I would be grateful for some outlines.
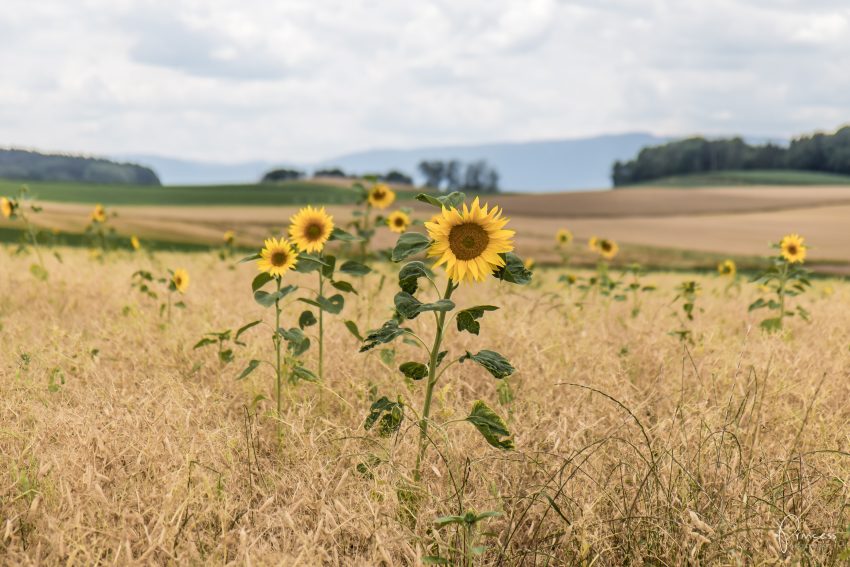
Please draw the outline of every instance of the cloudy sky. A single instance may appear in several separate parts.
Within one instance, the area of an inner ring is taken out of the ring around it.
[[[305,162],[360,149],[561,138],[630,131],[675,135],[694,133],[778,136],[834,127],[850,120],[850,6],[846,0],[384,0],[4,0],[0,26],[0,145],[105,154],[144,153],[218,161],[258,159]]]

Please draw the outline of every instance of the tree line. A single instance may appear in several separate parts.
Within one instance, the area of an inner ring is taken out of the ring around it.
[[[453,159],[449,160],[422,160],[417,167],[424,179],[424,186],[445,191],[462,190],[483,193],[494,193],[499,191],[499,175],[496,169],[492,167],[484,160],[478,160],[467,163]],[[371,177],[383,182],[408,185],[414,185],[413,177],[397,170],[391,170],[386,173],[373,173],[362,175],[350,174],[337,167],[316,169],[311,176],[315,178],[325,177],[348,178]],[[273,183],[307,178],[307,173],[302,170],[287,168],[276,168],[264,174],[261,183]]]
[[[615,187],[659,179],[667,176],[727,170],[788,169],[846,174],[850,174],[850,126],[844,126],[832,134],[818,133],[796,137],[787,148],[774,144],[752,145],[739,138],[711,140],[700,137],[691,138],[662,145],[643,148],[635,159],[625,162],[616,161],[612,168],[612,180]]]
[[[160,180],[154,171],[147,167],[129,163],[120,163],[105,159],[61,154],[43,154],[39,152],[15,149],[0,149],[0,178],[28,181],[52,181],[109,184],[160,185]]]

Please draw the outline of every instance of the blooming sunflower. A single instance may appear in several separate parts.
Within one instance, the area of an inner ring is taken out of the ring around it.
[[[12,201],[5,197],[1,197],[0,200],[0,211],[4,218],[9,218],[13,215],[14,211],[14,205]]]
[[[228,245],[234,244],[233,243],[235,239],[235,232],[232,230],[228,230],[224,232],[223,237],[223,241]]]
[[[410,224],[410,217],[405,212],[398,210],[400,211],[395,211],[388,216],[386,221],[389,228],[392,232],[401,233],[405,232]]]
[[[435,267],[444,264],[449,278],[457,284],[465,280],[474,281],[482,281],[496,269],[505,265],[505,261],[499,254],[514,250],[512,239],[516,231],[503,229],[510,219],[502,217],[502,210],[495,206],[488,211],[488,205],[480,206],[477,196],[470,207],[464,204],[463,210],[443,208],[441,217],[437,223],[431,222],[424,223],[433,242],[428,251],[428,256],[438,258]]]
[[[567,229],[560,229],[556,234],[556,243],[560,246],[565,246],[570,244],[573,240],[573,234]]]
[[[185,293],[189,286],[190,280],[188,272],[184,268],[179,268],[173,272],[171,281],[175,289],[181,294]]]
[[[368,201],[370,205],[378,209],[385,209],[393,203],[396,197],[395,193],[388,185],[381,183],[377,183],[369,190],[368,197]]]
[[[106,221],[106,212],[104,208],[101,204],[97,204],[93,210],[91,214],[91,220],[96,223],[102,223]]]
[[[604,258],[608,260],[613,259],[617,255],[619,248],[616,242],[609,239],[603,238],[596,241],[596,251]]]
[[[130,243],[133,250],[136,251],[140,250],[141,246],[139,239],[134,235],[130,237]]]
[[[289,234],[292,241],[299,249],[312,253],[321,252],[332,232],[334,226],[332,216],[328,215],[323,207],[316,209],[308,205],[290,218]]]
[[[588,241],[588,247],[591,252],[597,252],[599,238],[595,236],[591,236],[589,240]]]
[[[297,262],[297,255],[288,241],[282,238],[280,239],[270,238],[265,240],[264,247],[261,251],[257,264],[260,271],[266,272],[273,276],[279,277],[284,275],[287,270],[293,269]]]
[[[801,263],[804,261],[806,254],[806,247],[804,244],[804,238],[796,234],[790,234],[783,237],[780,243],[780,249],[782,257],[789,263]]]
[[[725,276],[734,277],[736,274],[736,265],[734,261],[730,259],[728,259],[718,264],[718,272],[721,276]]]

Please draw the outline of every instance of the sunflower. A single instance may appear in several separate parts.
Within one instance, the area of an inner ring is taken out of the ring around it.
[[[235,237],[235,232],[232,230],[228,230],[224,232],[223,236],[223,240],[227,245],[231,245],[234,243]]]
[[[781,256],[789,263],[801,263],[804,261],[806,254],[806,247],[804,244],[804,238],[796,234],[790,234],[783,237],[780,243]]]
[[[488,205],[480,206],[477,196],[469,208],[465,203],[462,210],[443,208],[439,222],[426,222],[425,226],[433,242],[428,251],[428,256],[438,258],[435,267],[445,263],[448,277],[457,284],[465,280],[474,281],[482,281],[496,269],[505,265],[505,261],[499,254],[510,252],[514,249],[512,239],[516,231],[503,229],[510,219],[502,217],[502,210],[495,206],[488,211]]]
[[[616,242],[609,239],[603,238],[596,241],[596,251],[604,258],[608,260],[613,259],[617,255],[619,248]]]
[[[389,228],[392,232],[401,233],[405,232],[410,224],[411,221],[409,216],[402,210],[392,212],[388,217],[386,221]]]
[[[264,247],[260,253],[260,258],[257,262],[259,270],[276,277],[283,276],[287,270],[293,269],[297,262],[297,254],[288,241],[283,238],[280,239],[270,238],[265,240]]]
[[[588,247],[591,252],[597,252],[598,245],[599,239],[595,236],[591,236],[589,240],[588,241]]]
[[[133,250],[136,251],[140,250],[141,246],[139,239],[134,235],[130,237],[130,243]]]
[[[573,239],[573,234],[567,229],[560,229],[556,234],[556,243],[560,246],[566,246],[572,243]]]
[[[736,274],[736,265],[734,261],[730,259],[728,259],[718,264],[718,272],[721,276],[725,276],[734,277]]]
[[[173,271],[171,282],[176,290],[177,291],[182,294],[185,293],[189,286],[190,280],[188,272],[184,268],[180,268]]]
[[[388,185],[381,183],[377,183],[369,190],[368,197],[368,201],[370,205],[378,209],[385,209],[393,203],[396,197],[395,193]]]
[[[289,234],[292,241],[299,249],[312,253],[321,252],[332,232],[334,227],[332,216],[328,215],[323,207],[316,209],[308,205],[290,218]]]
[[[106,212],[102,204],[97,204],[93,210],[91,214],[91,218],[92,222],[98,223],[102,223],[106,221]]]
[[[13,215],[14,211],[14,203],[7,198],[3,196],[0,200],[0,212],[2,212],[3,217],[9,219]]]

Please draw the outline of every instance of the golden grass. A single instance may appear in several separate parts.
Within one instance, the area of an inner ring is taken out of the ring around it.
[[[276,446],[270,400],[250,408],[257,394],[272,398],[272,371],[262,368],[241,383],[233,380],[249,358],[269,356],[268,330],[253,329],[235,364],[220,369],[213,351],[191,350],[204,332],[237,326],[266,314],[249,296],[253,265],[230,270],[210,254],[157,256],[154,267],[186,266],[193,280],[183,310],[164,328],[153,304],[130,291],[130,273],[151,263],[142,256],[112,255],[102,264],[90,262],[85,251],[63,251],[64,264],[49,261],[50,284],[37,283],[26,271],[30,261],[0,250],[1,425],[0,430],[0,562],[11,565],[95,564],[417,565],[435,541],[452,542],[452,530],[433,530],[433,519],[465,509],[503,512],[490,522],[484,565],[749,564],[797,563],[840,564],[848,546],[848,364],[850,287],[841,281],[821,281],[803,302],[812,310],[813,324],[792,320],[785,335],[764,335],[745,308],[755,294],[746,285],[741,297],[725,297],[721,280],[703,279],[694,329],[698,344],[687,350],[666,332],[678,326],[671,314],[672,289],[686,277],[659,273],[645,278],[661,289],[647,296],[639,318],[630,319],[628,304],[593,299],[580,310],[555,282],[556,272],[541,273],[542,287],[514,288],[491,282],[457,291],[458,305],[493,303],[503,308],[484,317],[480,338],[462,334],[453,350],[490,348],[504,353],[519,370],[510,380],[516,399],[505,406],[496,405],[496,381],[480,368],[455,364],[437,385],[435,420],[463,417],[475,399],[484,399],[508,419],[518,450],[507,453],[490,449],[468,423],[455,423],[434,439],[451,468],[429,447],[423,480],[426,493],[413,524],[405,517],[398,496],[415,458],[416,432],[407,419],[398,438],[380,439],[362,429],[372,389],[421,405],[422,385],[406,386],[399,373],[376,354],[361,354],[339,318],[328,318],[325,390],[306,382],[286,391],[283,444]],[[374,327],[391,315],[392,279],[379,296],[349,302],[343,316]],[[777,524],[790,515],[802,518],[799,536],[835,532],[837,539],[808,544],[786,525],[787,555],[776,538]],[[355,469],[372,454],[388,461],[364,476]],[[396,364],[412,359],[414,347],[398,344]],[[292,327],[301,309],[296,304],[285,311]],[[374,292],[378,276],[366,278]]]

